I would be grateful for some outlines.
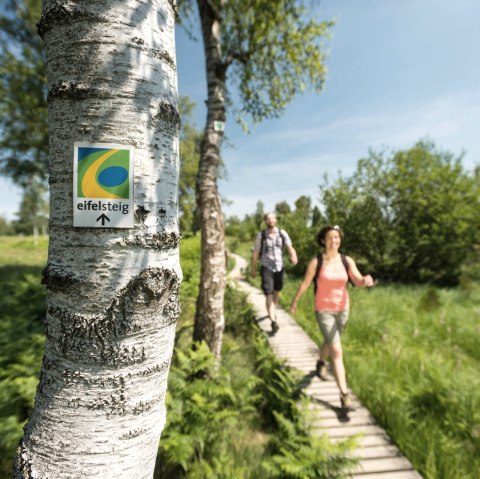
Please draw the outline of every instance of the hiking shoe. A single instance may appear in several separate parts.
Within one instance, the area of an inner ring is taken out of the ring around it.
[[[342,392],[340,398],[341,404],[341,408],[344,410],[351,410],[352,408],[352,401],[348,393],[344,394]]]
[[[278,321],[272,321],[271,328],[272,333],[274,334],[279,330],[279,326],[277,322]]]
[[[318,360],[316,364],[316,373],[319,378],[323,380],[327,380],[328,378],[327,379],[328,374],[326,365],[324,361],[320,360]]]

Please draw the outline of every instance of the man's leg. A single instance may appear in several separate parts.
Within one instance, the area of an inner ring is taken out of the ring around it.
[[[266,295],[266,307],[268,316],[272,322],[276,321],[276,308],[275,295],[275,291],[274,293]]]
[[[279,296],[280,292],[283,288],[283,277],[284,273],[283,268],[280,272],[275,272],[273,276],[274,284],[274,288],[271,307],[272,315],[270,316],[272,320],[272,332],[275,333],[279,328],[278,322],[276,320],[276,310],[279,300]]]
[[[278,295],[279,294],[275,295],[274,286],[274,272],[273,272],[262,266],[261,270],[262,276],[262,289],[265,295],[266,301],[266,307],[268,316],[272,323],[272,332],[276,332],[278,330],[278,326],[276,322],[276,300],[278,303]]]
[[[266,306],[269,318],[270,318],[271,322],[272,333],[276,333],[278,331],[279,327],[279,326],[276,320],[276,304],[278,301],[278,295],[279,294],[275,295],[275,291],[274,293],[266,295]]]

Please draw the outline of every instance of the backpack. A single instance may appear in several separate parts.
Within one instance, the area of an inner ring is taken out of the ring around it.
[[[261,235],[260,255],[261,256],[263,255],[264,245],[265,242],[267,237],[267,230],[262,230]],[[281,238],[282,244],[282,249],[286,241],[284,234],[285,233],[284,230],[280,229],[279,228],[279,233]]]
[[[315,275],[313,279],[314,293],[314,295],[316,295],[317,289],[317,280],[320,273],[321,267],[322,267],[323,257],[322,253],[318,253],[317,258],[317,265]],[[348,275],[349,269],[349,265],[345,255],[341,253],[341,259],[347,273],[348,278],[347,283],[347,285],[349,281],[353,286],[355,284],[353,283]]]

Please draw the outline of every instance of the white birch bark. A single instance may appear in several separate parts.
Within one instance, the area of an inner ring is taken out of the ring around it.
[[[197,341],[205,340],[213,354],[220,360],[225,323],[224,314],[224,302],[226,263],[224,236],[224,221],[217,181],[221,146],[223,139],[223,131],[216,131],[215,122],[225,122],[225,70],[222,63],[220,36],[221,20],[212,7],[212,3],[205,0],[198,0],[206,62],[208,92],[206,125],[200,148],[200,157],[197,181],[197,202],[201,220],[201,265],[199,293],[197,303],[193,339]]]
[[[26,426],[14,466],[14,478],[66,479],[71,478],[114,478],[139,479],[152,477],[159,439],[165,422],[164,399],[178,313],[178,288],[181,275],[178,254],[177,196],[178,174],[178,131],[177,92],[174,38],[174,3],[166,0],[104,0],[100,1],[44,0],[39,30],[45,42],[49,109],[51,209],[48,265],[44,272],[44,283],[48,289],[45,354],[33,413]],[[133,229],[73,228],[72,187],[73,146],[75,141],[131,145],[135,146],[134,169],[135,224]]]

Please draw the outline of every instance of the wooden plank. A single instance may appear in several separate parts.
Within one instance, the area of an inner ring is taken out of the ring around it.
[[[326,408],[322,406],[318,406],[316,410],[316,415],[321,419],[338,418],[338,413],[332,409]],[[360,408],[348,414],[348,419],[354,418],[358,418],[362,417],[371,419],[373,422],[374,420],[370,413],[366,408]]]
[[[408,471],[394,471],[373,473],[369,473],[365,474],[357,473],[354,474],[350,477],[357,479],[422,479],[418,472],[412,469]]]
[[[369,447],[359,447],[352,451],[352,456],[363,459],[383,458],[392,457],[399,457],[401,454],[396,446],[389,444],[382,444]]]
[[[265,297],[259,290],[243,282],[238,282],[239,288],[247,293],[257,315],[256,322],[265,333],[273,352],[290,367],[294,368],[305,375],[298,384],[311,399],[311,403],[304,408],[311,426],[311,434],[317,436],[328,436],[332,442],[338,443],[353,437],[358,447],[350,453],[361,461],[351,472],[351,477],[361,479],[422,479],[381,428],[376,424],[374,419],[352,393],[353,410],[344,415],[340,409],[340,396],[331,372],[327,381],[320,380],[314,373],[320,350],[315,343],[291,317],[287,312],[281,309],[277,309],[277,320],[281,329],[275,334],[271,335],[271,324],[266,316]],[[240,257],[234,269],[237,279],[241,276],[241,265],[247,263]]]
[[[364,416],[360,416],[346,417],[347,421],[343,421],[337,417],[327,418],[316,418],[311,420],[311,423],[318,427],[323,428],[329,429],[339,427],[344,427],[347,425],[350,427],[355,426],[372,425],[376,424],[373,418],[363,415]]]
[[[316,427],[312,427],[312,432],[314,435],[327,433],[331,437],[348,437],[356,435],[378,435],[384,433],[380,427],[373,425],[368,425],[366,426],[356,426],[350,427],[348,426],[328,429]]]
[[[364,473],[391,472],[393,471],[412,470],[412,466],[408,460],[402,456],[400,457],[378,458],[361,460],[361,462],[352,470],[352,474]]]
[[[372,434],[363,436],[356,439],[357,445],[358,443],[359,448],[364,447],[371,447],[385,445],[391,445],[391,442],[387,435],[383,433],[384,434]],[[335,443],[340,442],[348,438],[346,437],[337,437],[335,438],[331,438],[331,441]]]

